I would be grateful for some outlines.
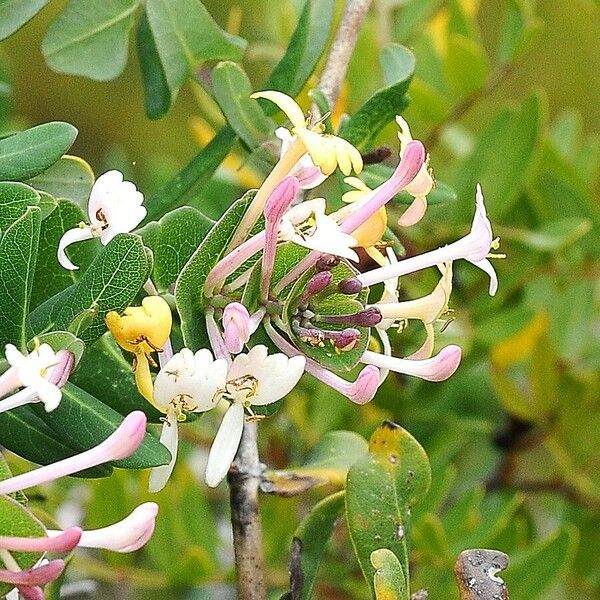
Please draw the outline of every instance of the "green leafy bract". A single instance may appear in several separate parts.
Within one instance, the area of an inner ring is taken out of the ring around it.
[[[47,4],[49,0],[0,0],[0,40],[4,39],[19,29],[32,18]]]

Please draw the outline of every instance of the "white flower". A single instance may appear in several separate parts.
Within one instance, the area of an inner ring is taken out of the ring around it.
[[[343,232],[334,218],[325,214],[325,198],[317,198],[312,200],[306,201],[291,208],[283,217],[280,227],[279,236],[281,240],[290,241],[307,248],[327,254],[343,257],[358,262],[358,256],[352,247],[358,245],[355,238]]]
[[[171,458],[169,464],[154,468],[150,473],[149,491],[156,492],[163,488],[171,475],[177,455],[178,439],[178,420],[184,416],[184,412],[205,412],[215,407],[219,399],[219,392],[224,392],[227,374],[227,362],[223,359],[215,360],[209,349],[201,349],[194,354],[191,350],[184,348],[170,359],[159,372],[154,383],[153,404],[165,415],[160,441],[170,450]]]
[[[133,183],[123,180],[123,174],[116,170],[111,170],[100,176],[94,184],[91,191],[88,206],[89,224],[82,223],[77,227],[69,230],[64,233],[59,243],[58,256],[59,263],[65,268],[71,270],[79,269],[69,259],[65,252],[66,248],[74,242],[98,237],[104,246],[118,234],[131,232],[145,217],[147,212],[142,205],[144,198],[142,193],[138,191]]]
[[[303,374],[306,359],[302,356],[288,357],[281,353],[269,355],[266,347],[258,344],[246,354],[238,354],[233,361],[227,377],[225,396],[231,403],[225,414],[210,451],[205,475],[206,483],[211,487],[216,487],[225,476],[236,454],[242,435],[244,419],[244,409],[248,409],[251,414],[251,407],[268,405],[281,399],[293,389]]]
[[[18,393],[19,399],[14,396],[0,402],[0,412],[4,412],[2,405],[10,402],[11,407],[38,400],[42,402],[47,412],[54,410],[59,404],[62,397],[61,388],[48,380],[53,367],[57,365],[60,361],[53,349],[47,344],[41,344],[29,354],[23,355],[13,344],[7,344],[5,350],[6,359],[11,366],[0,378],[0,395],[4,395],[19,387],[26,388]]]

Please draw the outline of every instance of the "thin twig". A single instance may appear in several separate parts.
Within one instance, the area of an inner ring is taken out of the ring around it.
[[[355,47],[360,29],[368,11],[372,0],[347,0],[336,35],[331,47],[317,87],[323,92],[332,108],[339,97],[341,87],[346,75],[351,56]]]
[[[259,459],[257,440],[257,426],[255,422],[246,422],[236,458],[228,476],[230,492],[231,515],[234,543],[235,560],[237,568],[238,596],[240,600],[266,600],[267,595],[264,577],[264,565],[261,524],[258,500],[261,467]]]

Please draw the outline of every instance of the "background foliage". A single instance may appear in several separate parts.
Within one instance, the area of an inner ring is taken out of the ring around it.
[[[432,598],[457,598],[451,569],[460,550],[473,546],[500,548],[512,557],[505,577],[513,600],[592,599],[600,592],[598,509],[600,505],[598,285],[600,87],[593,84],[600,68],[597,41],[600,31],[600,10],[595,2],[437,0],[375,1],[351,63],[348,80],[333,119],[343,110],[354,115],[376,91],[388,98],[392,82],[403,81],[403,51],[383,50],[391,41],[411,48],[417,61],[404,116],[431,153],[435,176],[451,189],[418,226],[400,235],[407,249],[423,251],[457,237],[469,224],[475,182],[482,182],[491,218],[509,259],[497,264],[501,286],[495,298],[485,296],[485,283],[468,265],[455,268],[454,320],[442,337],[463,346],[467,354],[457,374],[443,385],[392,376],[372,404],[357,408],[307,379],[261,427],[261,457],[272,471],[273,491],[294,494],[287,469],[325,484],[292,496],[264,495],[262,507],[269,581],[276,599],[288,588],[287,566],[293,534],[301,538],[315,524],[308,519],[295,531],[317,501],[339,490],[351,462],[365,469],[366,442],[385,418],[402,424],[426,449],[432,467],[432,487],[413,510],[410,530],[413,588],[428,587]],[[123,16],[118,25],[69,57],[64,28],[80,2],[50,2],[35,19],[1,45],[0,130],[8,132],[49,121],[72,122],[80,132],[70,152],[86,158],[96,172],[119,167],[146,193],[152,218],[160,218],[165,195],[157,190],[191,160],[223,124],[224,112],[244,145],[227,129],[217,139],[232,152],[209,183],[208,176],[184,200],[214,219],[243,191],[259,182],[269,155],[258,147],[271,130],[268,115],[248,122],[236,120],[241,101],[231,102],[232,90],[260,89],[283,53],[297,20],[302,2],[253,0],[204,3],[215,20],[237,37],[214,33],[218,54],[209,54],[197,39],[187,40],[196,60],[240,60],[247,40],[242,70],[223,62],[214,74],[216,103],[187,78],[198,70],[177,61],[168,64],[170,32],[157,32],[158,14],[170,5],[164,0],[146,0],[146,19],[135,0],[114,0],[101,5]],[[116,588],[134,598],[231,598],[233,577],[225,486],[210,491],[197,484],[218,417],[211,414],[182,429],[187,443],[171,484],[157,496],[161,509],[154,538],[134,556],[77,555],[70,573],[75,580],[96,579],[105,598],[115,597]],[[111,478],[67,482],[32,500],[47,512],[83,510],[89,528],[114,521],[146,497],[136,471],[115,470]],[[345,525],[333,523],[342,506],[337,495],[320,504],[319,518],[333,530],[314,589],[315,598],[365,598],[367,593],[357,561]],[[90,300],[74,296],[59,310],[43,310],[42,301],[74,282],[46,277],[57,265],[38,265],[35,277],[49,289],[30,300],[40,332],[49,318],[66,328]],[[99,391],[109,380],[119,394],[113,408],[123,412],[136,395],[124,361],[114,360],[114,371],[95,378]],[[56,245],[60,224],[82,220],[75,203],[60,203],[41,233],[40,244]],[[86,199],[85,166],[64,160],[52,177],[37,181],[34,188],[56,194],[51,186],[66,173],[79,173],[72,200]],[[82,362],[63,412],[57,411],[55,427],[62,430],[78,407],[89,407],[77,385],[95,365]],[[429,292],[435,283],[428,273],[402,281],[412,297]],[[143,241],[155,250],[171,223],[147,227]],[[385,143],[396,149],[394,126],[386,126],[365,148]],[[149,267],[145,254],[125,235],[120,243],[133,246],[142,282]],[[419,330],[410,328],[402,337],[403,355],[420,345]],[[354,459],[343,464],[326,462],[334,444]],[[329,32],[324,17],[310,24],[311,34],[325,39]],[[66,128],[55,136],[59,156],[72,142]],[[21,225],[35,228],[42,203],[28,211]],[[90,245],[82,249],[78,264],[91,264],[98,250]],[[166,265],[156,283],[167,290],[174,278]],[[104,80],[123,74],[113,81],[101,83],[54,72],[50,68]],[[112,357],[115,349],[104,339],[94,347]],[[135,45],[146,48],[140,71]],[[45,169],[34,167],[19,180],[34,177]],[[205,230],[201,218],[195,223],[199,240]],[[360,510],[375,510],[364,497]],[[339,196],[339,186],[333,182],[329,193]],[[206,31],[203,12],[194,13]]]

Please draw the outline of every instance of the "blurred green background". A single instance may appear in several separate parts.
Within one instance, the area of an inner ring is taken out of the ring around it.
[[[414,51],[418,70],[409,90],[412,102],[404,114],[417,137],[426,141],[435,177],[457,190],[456,202],[432,206],[422,224],[398,234],[410,253],[429,249],[462,235],[472,216],[475,182],[482,183],[495,230],[508,259],[496,262],[501,287],[496,298],[487,297],[484,276],[469,265],[457,265],[452,302],[455,320],[440,337],[441,344],[458,343],[466,350],[460,370],[449,382],[435,385],[391,376],[374,402],[358,408],[307,379],[276,416],[260,425],[262,458],[270,468],[301,464],[327,431],[346,428],[367,437],[383,419],[390,418],[406,427],[428,450],[434,473],[433,491],[413,518],[413,589],[428,587],[432,599],[458,598],[451,571],[458,552],[468,547],[495,547],[510,553],[512,564],[505,575],[513,600],[590,600],[600,597],[600,455],[598,279],[600,251],[599,161],[600,103],[600,7],[591,0],[519,2],[496,0],[404,0],[374,2],[350,66],[341,109],[352,114],[383,82],[377,54],[389,42],[403,43]],[[171,112],[159,122],[145,118],[142,88],[134,48],[124,74],[112,82],[100,83],[55,73],[46,66],[39,50],[44,31],[66,2],[53,1],[34,20],[0,46],[11,110],[5,129],[56,120],[67,120],[80,130],[72,152],[86,159],[96,172],[121,167],[148,195],[187,163],[219,123],[218,109],[191,83],[182,90]],[[77,555],[70,574],[74,581],[90,578],[102,582],[97,598],[231,598],[234,590],[226,488],[210,491],[197,481],[219,417],[210,415],[184,428],[185,448],[173,482],[157,498],[162,507],[154,539],[135,556]],[[257,90],[283,51],[294,27],[301,1],[205,1],[208,10],[223,27],[240,17],[239,34],[251,42],[244,65]],[[139,474],[120,472],[105,481],[61,484],[46,500],[51,506],[84,507],[88,527],[106,524],[146,497]],[[289,547],[294,528],[329,487],[291,498],[264,495],[262,508],[269,582],[276,599],[286,590]],[[315,597],[333,599],[368,597],[343,526],[339,526],[330,545]],[[194,202],[213,216],[261,174],[251,157],[248,172],[226,167]],[[519,5],[536,35],[516,60],[503,62],[497,58],[506,33],[506,16]],[[415,297],[429,292],[436,283],[433,272],[404,280],[406,294]],[[412,325],[393,341],[400,356],[419,346],[421,330]],[[380,141],[396,148],[394,126],[383,131]]]

